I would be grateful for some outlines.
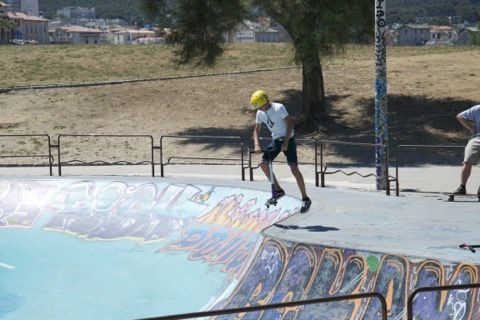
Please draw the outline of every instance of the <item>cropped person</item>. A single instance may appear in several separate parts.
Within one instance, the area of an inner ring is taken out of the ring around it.
[[[454,192],[454,194],[459,195],[466,194],[466,185],[472,170],[472,166],[479,163],[480,157],[480,105],[476,105],[460,113],[456,117],[458,120],[472,135],[465,149],[464,161],[461,173],[461,184]],[[480,186],[477,191],[480,196]]]

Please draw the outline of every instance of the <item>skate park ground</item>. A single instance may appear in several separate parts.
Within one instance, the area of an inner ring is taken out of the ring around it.
[[[479,254],[458,248],[460,243],[480,244],[480,238],[476,221],[480,206],[475,197],[456,202],[446,202],[443,194],[457,187],[460,167],[442,167],[400,168],[400,185],[402,190],[399,197],[385,195],[385,191],[376,191],[375,182],[372,178],[364,179],[354,176],[346,177],[340,174],[327,176],[325,188],[315,187],[314,168],[307,165],[300,167],[305,177],[308,193],[314,203],[307,214],[294,214],[263,229],[264,245],[257,257],[264,256],[271,246],[280,244],[293,251],[299,245],[317,249],[323,248],[323,256],[327,255],[326,250],[340,249],[348,266],[350,250],[377,255],[383,264],[392,264],[388,257],[408,257],[409,261],[404,276],[411,278],[422,278],[415,270],[425,265],[441,262],[440,273],[448,274],[436,284],[452,284],[467,283],[463,275],[459,281],[457,276],[464,273],[462,268],[469,267],[470,282],[478,282]],[[263,190],[268,195],[270,184],[259,170],[255,170],[255,181],[241,181],[239,168],[228,166],[179,166],[166,167],[165,176],[171,184],[198,184],[237,189]],[[65,178],[124,180],[119,176],[133,176],[132,179],[161,182],[163,178],[148,178],[149,167],[70,167],[64,168]],[[2,179],[42,178],[49,172],[47,168],[2,168]],[[286,165],[276,165],[274,170],[287,195],[298,198],[300,193]],[[250,305],[244,301],[237,301],[234,297],[242,297],[248,281],[244,281],[237,285],[231,299],[221,305],[226,308]],[[394,295],[388,314],[397,320],[406,314],[402,310],[405,302]],[[372,319],[371,303],[355,308],[356,315],[363,319]],[[472,194],[480,183],[479,176],[475,167],[467,189]],[[472,311],[475,303],[474,298],[466,307],[465,319],[477,319],[478,314]],[[321,312],[332,315],[324,319],[342,319],[347,317],[329,309]],[[258,260],[250,261],[250,268],[245,277],[258,272],[256,268]],[[377,275],[377,279],[364,287],[372,288],[372,284],[383,285],[387,282]],[[371,172],[373,168],[348,168],[365,174]],[[278,284],[269,302],[273,303],[281,288]],[[303,296],[300,289],[295,291],[298,297],[307,297],[305,288]],[[453,311],[446,307],[440,311],[451,315]],[[262,318],[274,318],[273,314],[265,313]],[[290,258],[284,260],[292,262],[295,255],[291,253]],[[302,319],[302,313],[293,318]],[[437,317],[429,310],[432,319]],[[344,281],[348,279],[346,271]],[[383,272],[390,276],[392,272]],[[137,173],[144,173],[142,178]],[[423,261],[419,266],[416,261]]]
[[[446,194],[456,189],[459,183],[460,166],[442,166],[404,167],[399,169],[400,197],[395,196],[395,190],[391,191],[391,196],[386,196],[384,191],[377,191],[374,179],[338,174],[326,176],[326,188],[315,187],[314,166],[304,165],[300,167],[305,179],[308,193],[313,202],[312,206],[308,214],[297,214],[284,221],[282,225],[273,226],[265,230],[266,234],[273,235],[293,241],[354,248],[424,257],[434,257],[454,261],[466,261],[480,264],[480,254],[473,254],[467,250],[459,250],[458,245],[462,243],[480,244],[480,237],[475,222],[480,211],[480,204],[474,196],[451,203],[446,201]],[[240,171],[237,167],[210,165],[205,166],[185,165],[175,165],[165,169],[165,177],[187,183],[200,182],[215,185],[249,188],[270,191],[270,185],[267,179],[259,169],[254,171],[254,181],[241,181]],[[117,166],[115,167],[79,167],[63,168],[64,176],[136,176],[143,173],[147,178],[150,173],[148,166]],[[274,167],[275,174],[288,195],[297,197],[301,195],[287,165],[279,164]],[[48,168],[2,168],[3,175],[18,176],[40,176],[48,174]],[[480,168],[474,167],[467,186],[467,193],[474,194],[480,185]],[[309,226],[321,226],[338,228],[335,232],[326,232],[312,230]],[[364,174],[371,173],[375,169],[355,167],[346,169]]]

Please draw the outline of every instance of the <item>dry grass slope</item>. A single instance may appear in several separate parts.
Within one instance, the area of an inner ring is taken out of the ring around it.
[[[157,137],[167,134],[228,135],[250,136],[255,116],[247,109],[250,93],[259,88],[265,89],[275,101],[284,102],[293,114],[299,115],[301,108],[301,72],[298,68],[268,72],[95,87],[23,91],[0,94],[0,134],[47,133],[53,137],[62,133],[135,134],[148,134]],[[468,135],[455,120],[456,113],[480,102],[478,90],[480,86],[480,48],[434,47],[394,47],[388,49],[389,132],[391,144],[464,144]],[[284,44],[254,44],[231,46],[213,69],[203,67],[177,66],[173,63],[173,48],[162,46],[45,46],[27,47],[1,46],[0,74],[7,75],[0,79],[0,86],[67,82],[71,83],[181,75],[196,73],[247,70],[293,65],[292,48]],[[366,46],[353,46],[334,56],[323,59],[324,73],[330,118],[325,124],[329,138],[355,141],[374,142],[374,48]],[[365,153],[350,148],[334,149],[339,160],[356,163],[371,161],[371,152]],[[29,143],[36,149],[42,148],[38,142],[14,143],[2,139],[0,146],[2,153],[27,152]],[[235,152],[227,144],[211,143],[190,150],[193,154],[206,149],[210,154],[225,155]],[[102,156],[102,146],[93,151],[72,142],[71,149],[64,151],[74,159],[76,153],[87,154],[93,158]],[[430,155],[423,160],[430,163],[445,162],[459,163],[458,157],[443,152]],[[117,159],[138,152],[134,141],[124,148],[114,147],[111,157]],[[296,129],[300,136],[324,136],[299,124]],[[190,149],[188,144],[180,144],[184,150]]]

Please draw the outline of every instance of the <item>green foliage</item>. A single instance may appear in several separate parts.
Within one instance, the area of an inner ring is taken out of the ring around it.
[[[319,53],[322,55],[328,55],[334,52],[352,39],[362,42],[367,38],[373,34],[374,9],[373,8],[374,2],[370,0],[339,0],[333,1],[325,0],[323,1],[319,0],[313,1],[307,0],[299,1],[277,0],[257,0],[256,3],[264,7],[267,13],[286,28],[292,38],[296,48],[296,60],[305,62],[306,57],[311,57]]]
[[[471,34],[472,40],[472,44],[476,46],[480,46],[480,34],[479,32],[475,33],[472,32]]]
[[[0,29],[7,30],[9,30],[15,27],[15,22],[12,20],[5,18],[0,17]]]
[[[221,0],[178,0],[174,14],[177,20],[175,31],[171,38],[176,43],[181,43],[182,45],[178,52],[180,57],[179,62],[183,63],[192,62],[199,64],[204,63],[208,65],[214,64],[215,60],[223,51],[224,33],[230,31],[243,20],[247,12],[241,1]]]

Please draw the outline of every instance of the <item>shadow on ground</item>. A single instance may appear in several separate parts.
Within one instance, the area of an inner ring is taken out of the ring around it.
[[[441,165],[460,165],[463,160],[463,148],[468,140],[469,136],[466,130],[456,121],[456,114],[478,103],[474,101],[447,98],[442,100],[423,96],[389,95],[388,100],[389,155],[392,166],[398,153],[400,165],[417,166],[436,164]],[[297,137],[312,138],[356,142],[373,143],[375,139],[374,125],[375,107],[374,98],[368,99],[355,99],[349,95],[332,95],[326,97],[326,106],[328,117],[321,125],[324,132],[307,125],[301,121],[297,121],[295,129]],[[325,158],[337,159],[342,166],[358,166],[374,164],[374,146],[367,147],[333,144],[327,144],[325,148]],[[246,149],[251,142],[252,131],[254,126],[254,112],[251,116],[252,125],[243,129],[221,128],[194,128],[178,133],[183,135],[208,136],[239,136],[246,142]],[[302,109],[302,93],[298,90],[289,90],[283,92],[284,97],[281,102],[285,104],[290,114],[294,115],[297,119],[301,119]],[[215,150],[232,144],[232,140],[212,139],[201,143],[207,143],[206,149]],[[437,146],[428,148],[406,147],[397,148],[399,145],[426,145]],[[199,139],[185,139],[183,143],[193,143]],[[265,128],[261,134],[267,138],[269,134]],[[330,166],[335,166],[335,161],[329,161]],[[448,148],[439,148],[440,145],[449,146]]]

